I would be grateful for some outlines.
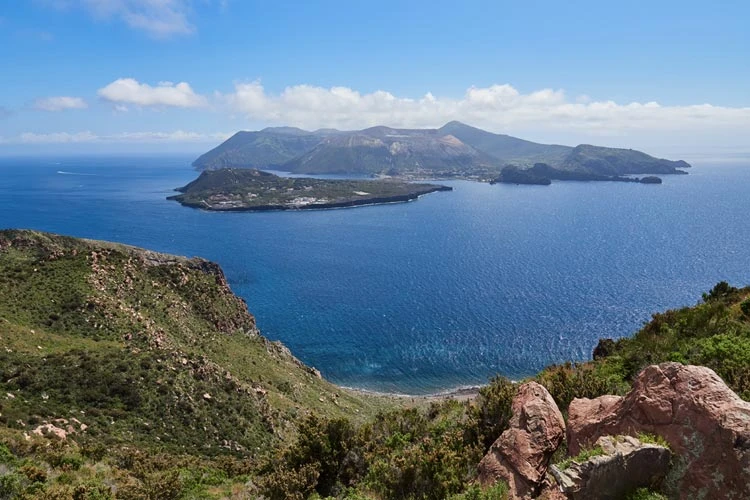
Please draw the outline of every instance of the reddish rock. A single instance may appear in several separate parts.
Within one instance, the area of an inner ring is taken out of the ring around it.
[[[560,490],[572,500],[616,500],[624,498],[639,488],[652,488],[661,484],[670,467],[671,451],[667,448],[659,445],[644,443],[638,439],[630,436],[606,436],[598,439],[596,443],[602,450],[602,455],[592,457],[580,464],[574,461],[564,468],[554,465],[550,466],[550,472],[554,477]]]
[[[535,382],[529,382],[520,386],[512,403],[512,416],[508,429],[497,439],[479,465],[479,483],[483,486],[491,486],[501,479],[510,485],[510,499],[516,499],[528,497],[537,492],[542,484],[551,456],[563,440],[565,432],[565,424],[562,416],[552,397],[544,387]]]
[[[571,455],[577,455],[582,447],[591,447],[600,436],[624,434],[635,435],[641,431],[661,436],[668,442],[675,455],[671,472],[666,481],[665,485],[672,498],[739,499],[750,498],[750,403],[744,401],[731,391],[716,373],[705,367],[683,365],[676,363],[664,363],[647,367],[637,376],[632,390],[623,398],[605,396],[593,400],[577,399],[570,404],[568,427],[568,448]]]

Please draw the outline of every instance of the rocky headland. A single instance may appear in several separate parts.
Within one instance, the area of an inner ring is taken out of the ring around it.
[[[507,166],[503,168],[499,176],[489,182],[492,184],[503,183],[507,184],[550,185],[553,180],[568,181],[600,181],[651,184],[662,184],[662,179],[656,176],[630,177],[619,175],[608,175],[593,173],[585,171],[567,170],[552,167],[544,163],[537,163],[528,169],[516,166]],[[683,173],[682,171],[675,171],[674,174]]]
[[[452,191],[451,187],[441,185],[412,183],[395,180],[336,180],[282,177],[255,169],[221,169],[204,171],[198,178],[187,185],[176,189],[181,194],[168,197],[186,206],[213,211],[256,211],[330,209],[413,201],[423,195],[440,191]]]

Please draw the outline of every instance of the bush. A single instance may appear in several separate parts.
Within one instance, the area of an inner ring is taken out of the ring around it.
[[[508,427],[512,414],[511,408],[512,400],[518,388],[509,380],[503,377],[494,377],[488,385],[480,389],[475,408],[476,429],[478,440],[482,445],[485,452],[489,449],[492,444]]]
[[[744,315],[750,318],[750,299],[746,299],[741,303],[740,307]]]
[[[707,294],[703,293],[703,298],[705,302],[713,301],[723,299],[728,297],[738,291],[738,289],[729,285],[726,281],[721,281],[714,286]]]
[[[506,483],[502,482],[499,482],[489,488],[483,489],[477,485],[474,485],[469,488],[463,493],[449,497],[449,500],[508,500],[508,487]]]
[[[649,490],[645,488],[640,488],[627,496],[626,500],[667,500],[667,497],[659,493]]]

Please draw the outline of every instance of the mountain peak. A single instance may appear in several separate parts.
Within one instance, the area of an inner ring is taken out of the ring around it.
[[[310,132],[296,127],[284,126],[277,127],[268,127],[261,130],[260,132],[265,133],[270,133],[288,135],[308,135],[312,133]]]

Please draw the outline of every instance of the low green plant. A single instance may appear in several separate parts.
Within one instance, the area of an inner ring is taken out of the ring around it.
[[[669,449],[670,447],[669,443],[662,436],[654,434],[640,432],[642,433],[638,433],[637,438],[643,443],[656,445],[664,447]]]
[[[477,485],[470,486],[465,492],[449,497],[449,500],[507,500],[509,491],[506,483],[501,481],[487,488],[483,488]]]
[[[632,493],[627,496],[625,500],[667,500],[667,497],[657,492],[652,491],[646,488],[641,488],[636,490]]]
[[[594,457],[604,455],[605,452],[601,446],[596,446],[590,449],[584,449],[579,452],[579,454],[574,457],[570,457],[557,464],[557,467],[562,470],[569,468],[573,463],[581,464],[581,463],[585,462]]]

